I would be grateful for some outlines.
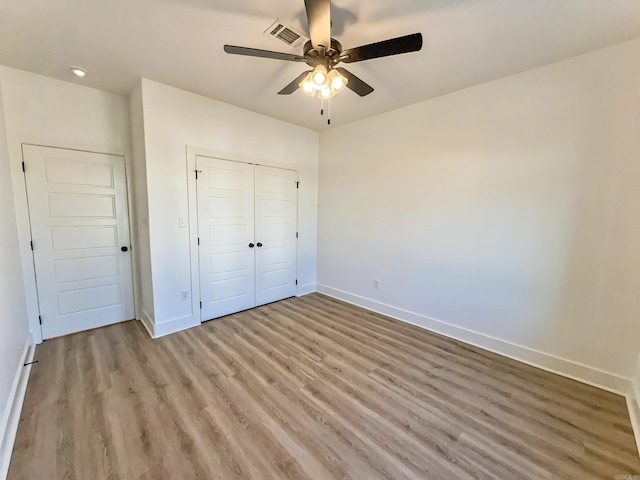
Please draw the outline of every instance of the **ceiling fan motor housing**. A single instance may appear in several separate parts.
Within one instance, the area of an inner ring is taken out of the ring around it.
[[[312,67],[319,65],[325,65],[328,69],[336,65],[342,60],[341,56],[342,52],[342,46],[339,41],[332,38],[331,41],[331,48],[323,52],[319,52],[318,50],[314,49],[311,41],[306,42],[303,48],[303,55],[307,64]]]

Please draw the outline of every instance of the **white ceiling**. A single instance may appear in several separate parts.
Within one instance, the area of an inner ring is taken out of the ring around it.
[[[280,41],[262,34],[276,19],[307,32],[304,0],[1,0],[0,5],[0,64],[127,95],[141,76],[319,131],[327,126],[319,113],[319,101],[297,92],[287,98],[276,93],[307,68],[305,64],[224,54],[224,43],[299,54]],[[335,0],[332,9],[333,35],[347,48],[417,32],[424,34],[424,48],[419,52],[347,65],[348,69],[376,88],[374,94],[361,98],[347,90],[332,100],[332,125],[342,124],[631,39],[640,37],[640,0],[395,0],[391,1]],[[90,72],[84,80],[75,79],[67,68],[77,64]]]

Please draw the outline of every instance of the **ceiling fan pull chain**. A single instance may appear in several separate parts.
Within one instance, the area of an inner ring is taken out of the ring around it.
[[[324,100],[325,99],[321,98],[321,116],[325,115],[324,114]]]
[[[327,102],[328,104],[328,125],[331,125],[331,99],[329,98]]]

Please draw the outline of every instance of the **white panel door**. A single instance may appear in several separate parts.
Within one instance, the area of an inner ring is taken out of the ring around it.
[[[44,338],[50,338],[132,319],[134,314],[126,178],[124,158],[119,156],[28,145],[23,145],[23,151],[39,302]]]
[[[200,283],[200,296],[202,304],[201,320],[204,321],[250,308],[255,306],[254,237],[254,177],[252,165],[200,156],[196,156],[196,167],[198,171],[197,192]]]
[[[296,295],[297,259],[297,171],[261,166],[255,166],[255,225],[256,253],[256,304],[261,305]]]

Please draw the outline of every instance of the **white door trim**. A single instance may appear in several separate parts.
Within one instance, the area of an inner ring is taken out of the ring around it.
[[[200,272],[199,267],[198,244],[197,188],[196,179],[196,156],[203,156],[244,163],[274,167],[295,171],[299,173],[298,166],[281,162],[275,162],[267,159],[263,159],[222,151],[186,145],[186,159],[188,199],[189,239],[190,258],[192,311],[195,317],[200,318]],[[299,256],[300,249],[297,248],[296,277],[300,277],[299,270],[301,262]],[[299,216],[300,207],[298,203],[297,211]],[[297,200],[299,203],[299,194]]]

